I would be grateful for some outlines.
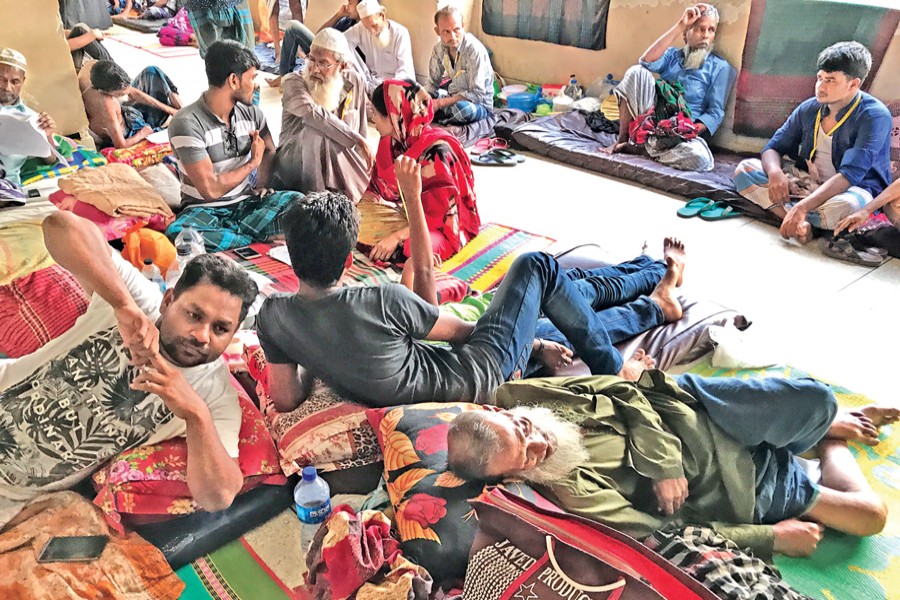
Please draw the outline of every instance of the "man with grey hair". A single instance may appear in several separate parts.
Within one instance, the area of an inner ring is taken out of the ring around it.
[[[281,136],[275,166],[276,187],[303,192],[340,191],[357,202],[368,185],[373,156],[367,141],[367,105],[366,86],[361,76],[348,66],[352,61],[352,51],[343,33],[327,28],[320,31],[313,40],[304,72],[287,75],[283,81],[284,94]]]
[[[734,83],[737,72],[727,61],[712,53],[715,37],[719,23],[719,13],[715,7],[701,3],[687,9],[678,21],[648,48],[640,58],[640,64],[629,68],[615,92],[618,98],[620,129],[617,143],[603,150],[609,153],[624,152],[641,153],[645,151],[660,162],[687,170],[707,171],[713,169],[713,158],[706,143],[721,125],[729,93]],[[629,142],[629,127],[632,121],[654,108],[658,92],[654,72],[664,81],[682,86],[684,103],[690,111],[689,117],[695,124],[698,137],[678,145],[678,150],[657,148],[651,143],[641,148]],[[684,49],[672,46],[680,38],[686,43]]]
[[[386,79],[415,79],[416,75],[413,63],[412,50],[409,32],[404,26],[387,18],[385,7],[379,4],[378,0],[364,0],[356,7],[361,21],[348,29],[345,34],[350,46],[355,50],[354,57],[358,68],[366,81],[369,94]]]
[[[523,380],[502,384],[494,394],[495,407],[459,414],[448,429],[448,467],[461,478],[489,480],[515,476],[531,482],[566,511],[601,522],[642,540],[671,520],[709,525],[742,547],[750,547],[758,555],[808,555],[815,549],[825,526],[855,535],[872,535],[883,530],[887,508],[869,486],[847,447],[848,441],[877,445],[880,427],[898,421],[900,409],[872,404],[853,412],[839,411],[831,388],[814,380],[703,378],[689,373],[672,379],[660,371],[646,371],[635,383],[609,376]],[[816,447],[821,463],[822,481],[814,483],[794,456]]]

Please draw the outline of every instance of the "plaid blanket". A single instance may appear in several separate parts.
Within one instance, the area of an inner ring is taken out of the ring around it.
[[[57,138],[60,151],[67,160],[67,163],[46,164],[42,158],[29,158],[24,164],[20,173],[21,182],[23,187],[37,182],[44,179],[51,179],[73,173],[83,168],[101,166],[107,164],[107,160],[101,154],[81,146],[71,146],[62,138]]]
[[[484,32],[493,35],[540,41],[593,50],[603,50],[606,46],[606,30],[610,0],[532,0],[528,2],[521,2],[514,0],[483,0],[482,9],[482,23]]]

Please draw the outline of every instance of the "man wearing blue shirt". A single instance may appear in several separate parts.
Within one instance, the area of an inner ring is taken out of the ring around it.
[[[891,115],[884,103],[858,89],[870,71],[872,60],[869,51],[857,42],[841,42],[824,49],[818,57],[815,96],[801,103],[766,145],[760,159],[748,159],[739,164],[735,172],[735,187],[741,195],[782,219],[781,234],[785,239],[794,238],[805,244],[813,238],[813,228],[834,230],[844,218],[866,206],[891,183],[890,145]],[[786,156],[791,160],[783,165],[782,156]]]
[[[687,9],[677,23],[652,44],[640,58],[640,64],[629,68],[615,92],[619,101],[620,129],[617,143],[605,150],[610,153],[637,150],[629,147],[629,126],[633,120],[655,106],[656,98],[656,83],[652,73],[656,73],[665,81],[681,84],[684,90],[683,97],[691,113],[690,117],[696,125],[699,138],[678,146],[690,146],[690,153],[695,155],[693,170],[711,170],[712,156],[706,144],[721,124],[724,117],[727,99],[736,77],[736,70],[726,61],[712,52],[720,15],[714,6],[706,4],[698,4]],[[671,46],[681,37],[686,45],[683,49]],[[654,157],[664,163],[668,157],[664,155]],[[680,148],[684,153],[689,148]]]

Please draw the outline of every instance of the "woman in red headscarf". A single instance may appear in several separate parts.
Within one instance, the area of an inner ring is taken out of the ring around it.
[[[433,254],[441,260],[449,258],[478,233],[480,224],[475,195],[471,162],[458,140],[446,131],[431,126],[434,113],[430,95],[414,81],[387,80],[375,89],[372,99],[375,126],[382,137],[377,151],[374,171],[368,188],[359,205],[361,220],[359,244],[370,249],[370,259],[387,261],[393,258],[409,257],[409,226],[394,170],[394,160],[401,155],[409,156],[421,164],[422,182],[422,203],[432,243]]]

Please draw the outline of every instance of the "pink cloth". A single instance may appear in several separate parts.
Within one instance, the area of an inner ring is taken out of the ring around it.
[[[75,197],[60,190],[50,195],[49,200],[60,209],[71,212],[96,224],[103,234],[107,241],[119,239],[131,230],[145,226],[158,231],[165,231],[169,221],[161,215],[155,215],[148,220],[140,217],[112,217],[93,206],[79,200]]]

